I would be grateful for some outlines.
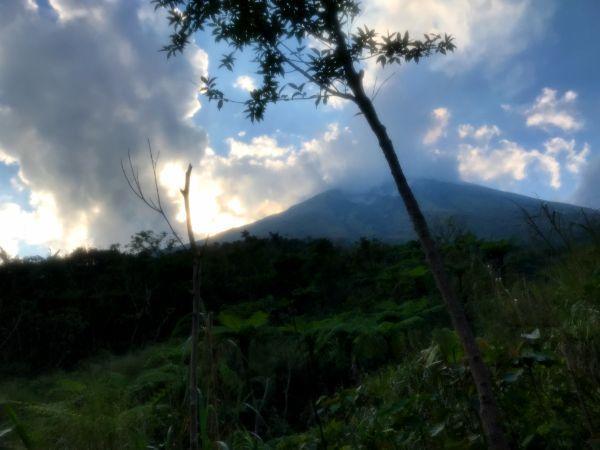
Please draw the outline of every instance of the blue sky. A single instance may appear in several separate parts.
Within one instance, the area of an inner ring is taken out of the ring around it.
[[[134,200],[121,174],[119,163],[130,149],[145,182],[150,182],[145,151],[147,137],[161,154],[159,177],[169,214],[182,221],[179,189],[187,161],[194,165],[192,192],[195,229],[201,233],[213,233],[278,212],[331,186],[358,190],[388,181],[387,169],[374,139],[352,105],[341,103],[316,109],[311,102],[281,105],[269,109],[262,123],[251,124],[238,106],[228,105],[221,111],[197,95],[200,75],[218,75],[221,87],[234,97],[244,98],[256,77],[251,63],[242,60],[233,73],[216,71],[222,50],[201,34],[184,54],[168,61],[158,50],[166,42],[169,30],[164,17],[145,0],[10,0],[0,3],[0,245],[13,254],[47,253],[59,249],[67,251],[81,245],[103,246],[126,241],[136,230],[162,227],[159,219]],[[457,51],[451,55],[393,69],[393,75],[375,101],[410,178],[427,177],[472,182],[541,198],[600,207],[596,178],[600,173],[599,131],[594,122],[600,111],[599,60],[594,35],[600,4],[593,0],[575,2],[510,0],[365,0],[358,24],[365,23],[381,31],[447,32],[456,36]],[[370,86],[388,76],[368,66],[365,79]]]

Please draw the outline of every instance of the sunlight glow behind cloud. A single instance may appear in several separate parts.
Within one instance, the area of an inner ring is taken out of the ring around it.
[[[338,168],[331,163],[334,154],[343,148],[347,149],[352,139],[350,129],[340,129],[338,123],[331,123],[319,137],[301,142],[297,145],[281,145],[275,137],[263,135],[245,141],[231,137],[226,139],[228,154],[220,155],[208,148],[204,156],[193,170],[190,187],[190,198],[194,231],[201,237],[213,235],[231,228],[240,226],[279,212],[336,181],[340,173]],[[166,191],[169,199],[178,206],[176,216],[179,223],[184,223],[185,215],[180,192],[185,176],[187,164],[183,161],[169,160],[161,167],[159,175],[160,184]]]
[[[0,203],[0,222],[2,226],[2,233],[0,233],[0,245],[9,255],[13,256],[17,254],[22,242],[26,242],[30,245],[46,246],[49,251],[59,249],[70,251],[78,247],[88,245],[88,214],[80,213],[76,219],[71,221],[67,224],[61,219],[56,200],[52,194],[47,192],[33,192],[30,197],[30,205],[33,211],[28,211],[15,203]]]

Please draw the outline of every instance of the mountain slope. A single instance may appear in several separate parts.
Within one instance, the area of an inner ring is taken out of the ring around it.
[[[244,229],[256,236],[266,236],[270,233],[278,233],[287,237],[325,237],[335,240],[353,241],[361,237],[377,238],[384,241],[399,242],[415,239],[415,235],[401,199],[391,184],[361,194],[357,194],[336,190],[326,191],[298,204],[279,214],[270,216],[248,225],[227,231],[215,238],[224,241],[238,239]],[[542,200],[467,183],[454,183],[421,178],[410,184],[434,232],[448,227],[449,221],[462,228],[473,232],[483,238],[511,238],[526,239],[531,232],[525,222],[522,208],[533,214],[539,213]],[[544,202],[568,220],[574,220],[581,215],[581,207],[560,203]]]

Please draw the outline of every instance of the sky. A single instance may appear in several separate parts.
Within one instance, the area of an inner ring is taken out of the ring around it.
[[[106,247],[114,243],[126,244],[133,233],[145,229],[165,229],[160,217],[136,199],[126,183],[120,165],[130,152],[144,186],[153,189],[147,150],[148,140],[160,156],[157,170],[164,208],[181,231],[184,217],[180,192],[188,162],[193,165],[191,195],[193,227],[199,235],[209,235],[277,213],[328,188],[361,190],[388,182],[390,176],[374,137],[353,104],[339,100],[317,108],[309,101],[270,107],[263,122],[251,124],[239,106],[228,104],[220,111],[199,94],[200,76],[219,75],[220,86],[232,97],[244,99],[258,79],[251,63],[243,58],[232,73],[217,70],[224,47],[213,44],[209,35],[198,34],[183,55],[168,59],[161,50],[170,32],[164,13],[155,11],[149,0],[1,0],[0,5],[0,246],[11,255],[43,255],[83,247]],[[365,82],[371,93],[386,80],[374,101],[410,180],[421,177],[470,182],[540,198],[600,208],[600,128],[594,125],[600,114],[600,61],[595,32],[600,3],[595,0],[364,0],[357,25],[364,24],[379,31],[446,32],[455,36],[455,53],[381,71],[371,65],[365,66]]]

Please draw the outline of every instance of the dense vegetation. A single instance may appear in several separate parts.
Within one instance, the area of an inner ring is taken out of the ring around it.
[[[460,348],[416,242],[396,246],[363,239],[351,247],[337,246],[326,240],[291,240],[275,235],[263,240],[246,234],[239,242],[208,245],[203,254],[203,296],[215,324],[202,337],[201,374],[201,435],[205,448],[308,449],[485,448],[477,412],[477,398]],[[147,232],[137,235],[126,250],[79,250],[66,257],[15,261],[0,267],[0,366],[4,380],[0,385],[0,448],[87,449],[186,448],[187,433],[186,390],[191,259],[188,253],[165,249],[163,236]],[[447,235],[441,242],[448,269],[474,323],[480,346],[492,372],[510,438],[519,448],[597,448],[600,414],[600,249],[591,242],[550,254],[516,247],[504,241],[486,242],[461,233]]]

